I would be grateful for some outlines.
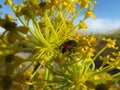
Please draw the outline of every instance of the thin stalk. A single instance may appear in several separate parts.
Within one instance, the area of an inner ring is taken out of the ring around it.
[[[42,38],[38,31],[38,29],[34,20],[32,20],[32,24],[34,29],[35,34],[38,39],[38,41],[42,41],[43,42]]]
[[[92,74],[94,75],[102,73],[107,72],[108,72],[114,69],[115,67],[112,65],[108,65],[110,66],[107,66],[101,69],[95,70],[97,71]]]
[[[95,64],[93,60],[90,60],[91,62],[92,67],[91,70],[94,71],[95,69]]]
[[[45,79],[46,81],[44,83],[45,88],[47,83],[47,82],[49,79],[49,69],[47,67],[45,70]]]
[[[39,39],[33,32],[28,25],[24,23],[22,19],[19,17],[17,17],[21,23],[25,26],[28,26],[29,28],[30,33],[39,41]],[[12,7],[13,6],[9,6],[13,9],[12,10],[14,13],[15,11]],[[42,39],[43,40],[44,40],[43,36]],[[42,34],[40,33],[39,33],[40,35]]]
[[[39,42],[39,39],[36,35],[29,26],[29,31],[33,37],[35,37]]]
[[[57,39],[58,41],[58,36],[51,22],[49,17],[48,17],[47,13],[45,14],[46,18],[47,19],[52,31]]]
[[[40,32],[40,28],[37,21],[35,22],[33,18],[32,20],[33,26],[36,34],[38,37],[38,41],[42,41],[47,47],[51,47],[50,46],[46,40],[45,39],[41,31]]]
[[[36,56],[37,54],[36,59],[37,59],[42,56],[45,52],[47,50],[41,50],[40,48],[40,50],[36,52]]]
[[[89,70],[90,68],[93,72],[95,69],[95,65],[93,61],[91,59],[90,61],[85,68],[84,73],[85,75]]]
[[[69,14],[70,14],[70,9],[68,8],[65,15],[63,16],[65,20],[67,19]],[[63,25],[63,24],[62,20],[59,24],[58,28],[55,30],[57,30],[61,31],[58,29],[61,29]]]
[[[103,48],[97,53],[93,59],[94,62],[98,57],[99,55],[100,57],[100,54],[107,48],[105,47]]]
[[[23,72],[24,74],[26,70],[29,70],[27,69],[33,65],[33,62],[31,62],[21,73],[20,71],[21,75]]]
[[[33,78],[39,70],[45,63],[45,61],[42,61],[39,65],[38,67],[31,76],[30,79],[30,80],[33,79]]]
[[[21,23],[25,26],[27,25],[22,21],[22,19],[20,17],[17,17]]]
[[[82,10],[81,8],[80,8],[72,19],[71,22],[74,22],[75,18],[79,15]]]
[[[26,25],[22,20],[20,17],[16,16],[23,25],[26,26]],[[11,5],[9,5],[14,13],[15,13],[15,11]]]
[[[74,30],[79,27],[79,24],[77,24],[74,28]],[[79,29],[78,28],[78,30],[79,30]]]
[[[115,78],[116,82],[120,81],[120,72],[118,73],[117,73],[111,76],[114,78]]]

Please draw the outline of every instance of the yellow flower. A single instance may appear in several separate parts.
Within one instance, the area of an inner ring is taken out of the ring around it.
[[[117,53],[113,52],[112,55],[115,56],[120,57],[120,52]]]
[[[7,14],[6,16],[6,20],[11,22],[13,19],[11,14]]]
[[[83,9],[84,8],[88,8],[89,0],[82,0],[78,1],[80,4],[80,8]]]
[[[113,40],[109,38],[107,39],[103,38],[103,40],[107,42],[106,47],[108,48],[112,48],[117,49],[117,47],[115,47],[116,42],[115,44],[116,40]]]
[[[21,4],[17,5],[13,5],[12,7],[16,15],[19,16],[18,11],[19,13],[22,8],[24,6]]]
[[[5,3],[6,4],[10,5],[11,6],[14,0],[6,0]]]
[[[76,33],[75,37],[76,41],[80,41],[78,40],[83,36],[79,33]]]
[[[91,16],[94,20],[95,16],[93,12],[93,9],[91,7],[89,10],[88,8],[85,12],[85,18],[83,19],[85,19]]]
[[[84,8],[88,8],[89,5],[93,6],[92,7],[96,4],[96,0],[92,1],[93,0],[76,0],[76,3],[80,4],[80,8],[83,9]]]
[[[90,1],[92,2],[89,2],[91,6],[95,6],[96,4],[96,0],[94,2]]]
[[[87,27],[86,23],[82,20],[81,20],[79,24],[79,29],[83,29],[81,30],[85,31]]]
[[[114,57],[117,57],[110,60],[110,62],[112,62],[112,65],[114,61],[115,62],[114,65],[116,67],[119,69],[120,69],[120,52],[115,53],[114,51],[112,54]]]
[[[64,3],[65,5],[72,4],[73,0],[65,0]]]

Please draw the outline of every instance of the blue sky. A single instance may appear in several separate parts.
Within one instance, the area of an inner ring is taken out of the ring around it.
[[[87,21],[86,19],[86,21],[88,25],[88,31],[98,32],[102,33],[106,33],[111,32],[115,29],[116,29],[120,28],[120,0],[97,0],[97,3],[95,7],[94,8],[94,12],[96,16],[96,19],[94,20],[89,18]]]
[[[88,31],[86,32],[97,32],[104,33],[112,31],[114,29],[120,28],[120,9],[119,11],[120,7],[120,0],[97,0],[97,3],[95,7],[94,8],[94,12],[96,16],[96,19],[92,19],[90,18],[86,20],[86,22],[88,26]],[[10,9],[9,6],[3,6],[2,10],[1,8],[0,11],[2,11],[4,13],[12,13],[14,15]],[[6,0],[0,0],[0,4],[4,5],[3,4],[3,2]],[[18,3],[19,1],[19,3],[23,1],[21,0],[13,0]]]
[[[97,3],[94,9],[95,15],[96,13],[97,18],[107,18],[115,20],[116,19],[120,19],[120,9],[119,11],[120,7],[120,0],[97,0]]]

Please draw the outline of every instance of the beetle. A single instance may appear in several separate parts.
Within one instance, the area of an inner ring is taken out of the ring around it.
[[[64,52],[69,51],[71,52],[72,49],[76,46],[77,42],[74,40],[70,40],[66,41],[63,45],[62,43],[63,46],[62,51],[62,53],[66,53]]]

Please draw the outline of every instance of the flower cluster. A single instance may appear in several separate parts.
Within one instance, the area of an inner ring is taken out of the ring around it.
[[[120,52],[117,53],[113,52],[111,56],[109,55],[102,57],[101,55],[100,59],[103,60],[103,64],[105,64],[103,66],[107,64],[113,66],[117,69],[120,69]]]
[[[103,40],[107,42],[106,47],[107,48],[112,48],[117,49],[117,47],[115,47],[116,42],[115,44],[116,40],[113,40],[109,38],[107,39],[103,38]]]

